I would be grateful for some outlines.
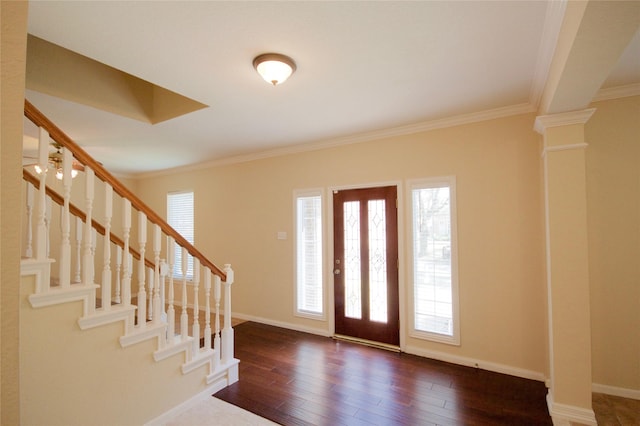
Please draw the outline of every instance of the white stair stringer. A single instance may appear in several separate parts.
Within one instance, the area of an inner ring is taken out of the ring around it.
[[[29,301],[32,307],[36,308],[60,304],[70,302],[79,301],[83,301],[83,317],[88,316],[89,308],[89,301],[91,296],[95,294],[96,289],[99,288],[99,285],[93,284],[72,284],[71,286],[64,288],[53,288],[48,291],[40,293],[36,293],[29,296]]]
[[[111,307],[109,311],[97,310],[93,313],[84,316],[78,319],[78,324],[81,330],[84,330],[112,323],[120,321],[124,321],[124,328],[125,332],[133,326],[135,319],[134,320],[136,306],[132,305],[127,306],[121,305],[116,305]]]

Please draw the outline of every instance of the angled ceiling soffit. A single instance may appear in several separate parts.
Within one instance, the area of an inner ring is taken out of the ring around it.
[[[154,124],[169,120],[207,107],[206,105],[144,80],[34,36],[28,35],[27,54],[26,87],[28,89],[144,122]]]

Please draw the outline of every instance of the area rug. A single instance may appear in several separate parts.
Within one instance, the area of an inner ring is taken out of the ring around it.
[[[173,418],[162,423],[163,426],[207,426],[211,425],[248,426],[272,426],[277,424],[238,407],[220,400],[214,397],[210,397],[200,401],[185,411],[177,415]]]

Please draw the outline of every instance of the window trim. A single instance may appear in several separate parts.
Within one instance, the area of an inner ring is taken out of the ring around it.
[[[327,242],[326,233],[327,231],[325,210],[326,212],[325,194],[322,188],[314,189],[298,189],[293,191],[293,289],[293,310],[294,316],[304,318],[322,321],[326,321],[327,317],[327,272],[325,267],[327,256]],[[322,311],[318,313],[299,309],[298,306],[298,210],[297,206],[299,198],[305,198],[307,197],[320,197],[321,224],[322,228],[320,233],[322,245],[321,252],[321,273],[322,271],[321,288],[322,300],[321,307]]]
[[[407,246],[409,252],[408,261],[408,282],[410,286],[408,294],[409,304],[408,308],[410,329],[409,336],[415,338],[453,345],[460,346],[460,316],[458,266],[457,200],[456,176],[442,176],[426,178],[407,180],[407,235],[409,239]],[[451,256],[451,282],[452,304],[453,336],[437,333],[417,330],[415,326],[415,313],[414,240],[413,217],[414,213],[413,204],[413,190],[435,188],[449,186],[450,196]]]

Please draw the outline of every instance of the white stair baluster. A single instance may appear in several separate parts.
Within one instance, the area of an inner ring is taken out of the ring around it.
[[[200,268],[200,263],[199,259],[194,257],[193,260],[193,271],[194,275],[193,280],[193,287],[194,301],[193,314],[192,335],[194,339],[193,344],[193,352],[197,353],[200,347],[199,308],[199,299],[198,301],[199,294]]]
[[[46,246],[47,242],[45,218],[46,212],[46,179],[48,168],[49,134],[42,126],[39,130],[39,157],[38,165],[41,170],[40,177],[38,199],[38,210],[36,232],[36,259],[43,260],[46,258]],[[45,289],[49,287],[51,283],[46,283]]]
[[[91,256],[92,260],[91,267],[91,271],[90,275],[91,283],[95,283],[95,256],[97,244],[97,230],[94,228],[92,228],[91,233]]]
[[[141,328],[146,326],[146,301],[145,278],[145,274],[146,266],[144,261],[145,257],[146,236],[147,226],[147,217],[143,212],[139,212],[138,219],[139,217],[138,228],[138,237],[140,249],[140,257],[138,271],[138,283],[139,287],[137,304],[138,308],[138,324]]]
[[[131,303],[131,265],[129,261],[130,257],[129,249],[129,245],[131,225],[131,202],[125,198],[123,205],[123,239],[124,243],[123,254],[122,292],[123,305],[128,307]]]
[[[164,293],[165,280],[167,275],[169,272],[169,268],[167,263],[162,259],[160,263],[159,273],[160,277],[159,278],[160,285],[162,286],[162,292]],[[166,313],[161,316],[156,316],[156,321],[161,322],[167,323]],[[164,348],[167,344],[167,338],[164,339],[159,339],[159,344],[160,348]],[[169,336],[169,327],[167,327],[167,337]]]
[[[30,183],[26,181],[26,212],[27,216],[26,225],[26,237],[25,258],[33,258],[33,250],[32,246],[33,242],[33,215],[34,193],[34,186]]]
[[[175,251],[175,240],[168,235],[167,240],[168,271],[169,277],[168,301],[167,316],[168,325],[167,334],[167,340],[169,343],[173,343],[175,335],[175,321],[174,298],[174,273]]]
[[[220,276],[216,275],[214,277],[214,295],[215,317],[214,351],[216,352],[214,359],[214,370],[217,370],[217,368],[220,364],[221,356],[221,350],[220,327],[220,311],[221,288],[221,280]]]
[[[52,205],[52,201],[51,197],[47,195],[45,205],[45,217],[46,239],[46,257],[50,259],[50,251],[51,231],[51,227]]]
[[[153,320],[153,314],[154,284],[155,279],[154,274],[154,269],[150,267],[147,267],[147,276],[148,288],[147,295],[148,293],[147,302],[147,320]]]
[[[121,279],[122,257],[122,249],[118,244],[116,247],[116,270],[115,291],[114,302],[120,305],[121,301]]]
[[[103,248],[104,262],[102,274],[102,285],[101,290],[102,310],[111,310],[111,278],[112,280],[110,261],[111,263],[111,245],[110,236],[112,213],[113,191],[112,186],[106,183],[105,184],[105,235]]]
[[[188,261],[187,257],[188,255],[186,248],[182,247],[181,255],[182,277],[183,284],[182,289],[182,309],[180,321],[181,331],[181,337],[184,341],[188,336],[188,325],[187,302],[187,283]]]
[[[210,307],[211,285],[211,272],[209,268],[205,266],[204,271],[204,277],[205,299],[205,317],[204,340],[204,347],[207,351],[211,349],[211,330],[210,319],[211,311]]]
[[[153,242],[154,260],[153,300],[152,319],[156,323],[161,322],[161,312],[162,312],[160,291],[161,273],[160,269],[161,267],[160,262],[161,240],[161,230],[159,225],[154,224],[154,238]]]
[[[224,295],[224,309],[225,313],[224,320],[224,327],[222,331],[222,360],[223,364],[227,364],[233,359],[234,353],[234,331],[231,325],[231,288],[234,278],[234,274],[230,264],[225,264],[226,281],[224,283],[225,290]]]
[[[82,230],[83,224],[82,219],[78,216],[76,216],[76,230],[75,234],[76,248],[76,265],[74,277],[74,283],[80,283],[81,279],[82,247]]]
[[[73,160],[71,151],[66,148],[63,151],[63,204],[61,216],[61,226],[62,234],[59,265],[59,274],[60,284],[62,288],[69,288],[71,281],[71,251],[70,236],[71,230],[69,205],[70,201],[72,181],[71,173]]]
[[[85,168],[85,205],[86,215],[84,228],[83,265],[83,276],[82,281],[84,285],[93,284],[93,259],[91,255],[92,235],[92,213],[94,194],[94,172],[89,168]]]

